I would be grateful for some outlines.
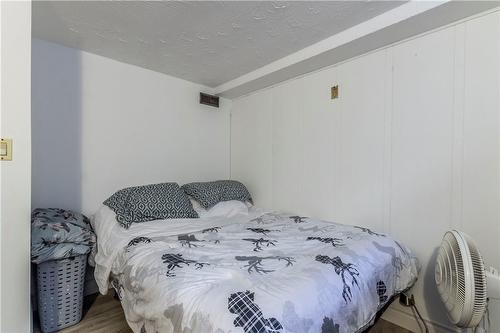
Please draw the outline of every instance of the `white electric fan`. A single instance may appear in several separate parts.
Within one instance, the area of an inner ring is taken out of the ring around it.
[[[487,299],[500,299],[500,276],[496,270],[492,268],[486,270],[480,252],[470,237],[462,232],[454,230],[445,233],[438,253],[435,271],[435,279],[440,296],[445,305],[451,321],[458,327],[474,327],[478,326],[487,308]]]

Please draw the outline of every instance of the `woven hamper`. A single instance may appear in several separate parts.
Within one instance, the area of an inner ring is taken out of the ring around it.
[[[75,324],[81,320],[82,314],[84,283],[87,255],[80,255],[71,258],[47,261],[37,265],[37,272],[38,294],[38,308],[41,330],[45,333],[53,332]]]

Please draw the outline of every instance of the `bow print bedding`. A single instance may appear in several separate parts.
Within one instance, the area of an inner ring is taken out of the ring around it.
[[[96,257],[96,278],[102,293],[106,293],[110,279],[122,302],[128,323],[135,332],[194,333],[326,333],[359,332],[371,324],[377,312],[395,295],[410,287],[416,280],[418,272],[417,260],[405,246],[385,235],[366,228],[349,226],[299,216],[265,213],[255,209],[247,216],[240,215],[232,218],[192,219],[155,221],[134,225],[128,230],[119,227],[111,211],[104,206],[92,221],[98,236],[98,251]]]

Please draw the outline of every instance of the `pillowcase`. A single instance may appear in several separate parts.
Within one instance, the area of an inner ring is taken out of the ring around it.
[[[192,206],[198,214],[200,218],[221,217],[231,217],[239,214],[248,215],[248,207],[246,203],[239,201],[233,200],[220,202],[215,205],[207,210],[202,207],[195,199],[191,199]]]
[[[177,183],[164,183],[160,184],[156,184],[126,188],[118,191],[102,203],[116,212],[116,219],[123,227],[128,228],[132,223],[136,223],[160,219],[187,218],[197,218],[198,214],[194,210],[186,194],[182,191]]]
[[[248,201],[252,202],[251,196],[246,187],[240,182],[232,180],[218,180],[220,181],[206,182],[195,182],[186,184],[182,186],[182,190],[188,195],[200,203],[201,206],[206,209],[210,208],[220,202],[225,201],[235,200],[244,202]]]

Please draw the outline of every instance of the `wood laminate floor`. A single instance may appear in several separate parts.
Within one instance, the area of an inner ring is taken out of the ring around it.
[[[81,322],[74,326],[64,329],[59,333],[85,333],[89,332],[96,333],[134,333],[128,326],[123,313],[120,302],[115,299],[111,295],[101,296],[92,295],[86,298],[84,308],[84,316]],[[377,323],[374,327],[370,329],[369,333],[412,333],[407,330],[381,319]],[[39,333],[41,332],[35,323],[34,333]]]

